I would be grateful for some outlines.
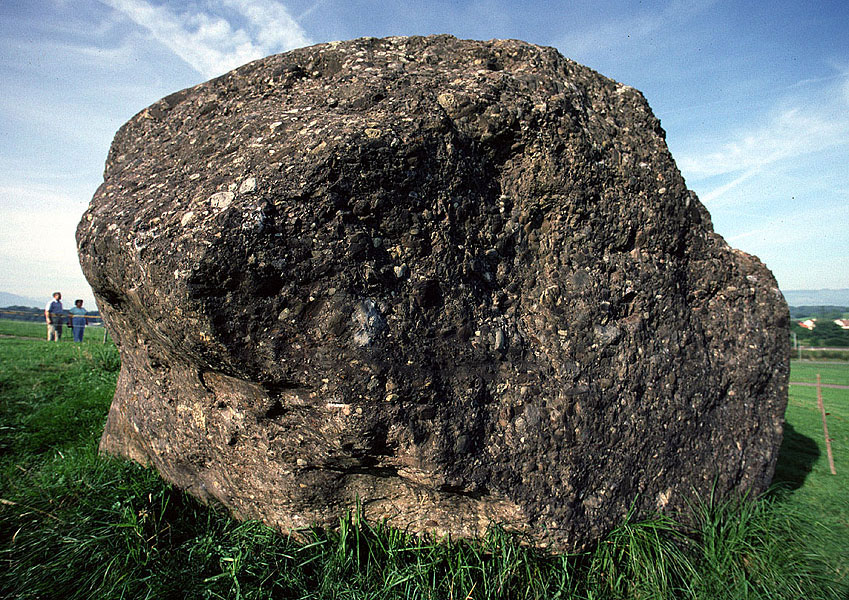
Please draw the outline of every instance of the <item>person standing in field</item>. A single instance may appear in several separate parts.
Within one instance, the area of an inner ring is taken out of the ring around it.
[[[82,342],[84,331],[86,324],[86,317],[87,311],[82,307],[83,303],[83,299],[77,299],[75,302],[75,306],[69,309],[69,320],[73,333],[74,342]]]
[[[61,300],[61,292],[54,292],[52,301],[48,302],[45,308],[45,318],[47,325],[47,341],[60,341],[62,332],[62,323],[65,316]]]

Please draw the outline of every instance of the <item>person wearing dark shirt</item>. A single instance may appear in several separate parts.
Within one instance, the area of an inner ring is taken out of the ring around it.
[[[65,315],[61,300],[61,292],[54,292],[52,301],[48,302],[45,308],[45,318],[47,325],[47,337],[48,341],[60,341],[62,332],[62,325]]]

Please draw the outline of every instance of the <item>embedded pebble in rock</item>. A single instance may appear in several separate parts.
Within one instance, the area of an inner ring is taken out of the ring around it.
[[[413,530],[473,537],[497,521],[556,551],[582,549],[615,526],[633,506],[639,516],[684,508],[692,492],[762,492],[770,482],[780,444],[788,374],[788,310],[771,274],[756,258],[732,249],[713,231],[707,212],[684,182],[665,144],[664,132],[641,94],[544,48],[517,41],[465,41],[439,36],[359,40],[319,45],[269,57],[154,103],[118,130],[101,184],[77,231],[81,263],[123,359],[121,372],[100,449],[154,466],[167,479],[203,499],[216,499],[241,518],[256,518],[288,531],[314,524],[331,525],[359,500],[366,516]]]

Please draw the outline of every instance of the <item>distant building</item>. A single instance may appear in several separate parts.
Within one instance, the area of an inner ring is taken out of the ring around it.
[[[806,319],[808,320],[798,322],[798,325],[809,330],[813,330],[816,326],[816,324],[815,319]]]
[[[849,330],[849,319],[838,319],[833,322],[836,324],[840,327],[845,330]]]

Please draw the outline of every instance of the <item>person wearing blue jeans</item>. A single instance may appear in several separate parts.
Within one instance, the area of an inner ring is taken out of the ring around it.
[[[83,299],[76,299],[74,307],[68,310],[70,320],[70,324],[72,328],[74,341],[77,342],[82,342],[86,321],[85,315],[88,314],[86,310],[82,308],[83,303]]]

